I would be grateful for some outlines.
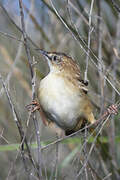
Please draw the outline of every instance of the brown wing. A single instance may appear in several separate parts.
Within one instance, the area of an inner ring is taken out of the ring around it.
[[[87,85],[88,87],[88,82],[86,82],[82,79],[80,74],[80,70],[78,68],[79,72],[78,70],[76,74],[76,79],[77,79],[79,84],[79,88],[82,89],[85,94],[87,94],[88,90]]]
[[[85,82],[82,77],[81,75],[80,68],[76,62],[70,57],[66,56],[64,56],[64,60],[62,62],[63,71],[65,70],[67,75],[69,79],[73,79],[78,85],[81,91],[82,89],[84,93],[87,94],[88,90],[86,87],[88,84],[88,82]],[[69,58],[69,62],[68,60]]]

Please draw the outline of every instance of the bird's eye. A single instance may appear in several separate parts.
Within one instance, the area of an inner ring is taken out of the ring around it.
[[[57,56],[53,56],[53,60],[56,61],[58,59]]]

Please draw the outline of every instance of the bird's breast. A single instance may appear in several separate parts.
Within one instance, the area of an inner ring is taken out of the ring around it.
[[[43,109],[46,113],[46,114],[50,115],[49,117],[52,121],[56,122],[57,125],[64,129],[69,129],[74,127],[75,125],[76,127],[77,120],[80,115],[80,111],[81,97],[77,90],[71,83],[64,80],[64,78],[52,74],[48,74],[40,83],[39,92],[39,97],[40,103]]]

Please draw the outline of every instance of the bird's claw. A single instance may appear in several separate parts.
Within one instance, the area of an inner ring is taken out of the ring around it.
[[[114,115],[118,114],[118,109],[117,105],[114,104],[110,106],[107,110],[109,114],[114,114]]]
[[[37,100],[33,100],[32,103],[31,103],[28,105],[26,105],[27,110],[33,113],[34,111],[35,113],[35,111],[40,109],[40,105],[38,101]]]

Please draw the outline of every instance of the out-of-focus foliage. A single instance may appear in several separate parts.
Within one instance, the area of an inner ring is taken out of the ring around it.
[[[114,104],[119,102],[120,94],[120,35],[120,12],[116,9],[116,5],[119,9],[120,5],[118,0],[115,1],[107,0],[94,1],[90,0],[60,0],[62,1],[52,0],[53,4],[60,16],[64,22],[63,24],[53,8],[50,0],[23,0],[25,25],[31,56],[38,63],[35,65],[36,71],[36,90],[40,80],[48,73],[48,68],[46,63],[35,48],[40,48],[49,51],[63,52],[70,55],[77,61],[80,66],[83,79],[86,66],[86,53],[90,55],[88,59],[88,64],[89,95],[94,107],[94,113],[97,120],[110,104]],[[21,29],[20,13],[18,0],[0,0],[0,73],[5,81],[15,107],[25,131],[29,143],[34,143],[36,140],[34,125],[31,119],[28,123],[29,116],[25,106],[31,102],[31,77],[27,58],[24,47]],[[101,145],[95,145],[88,162],[82,173],[78,179],[102,179],[108,176],[108,180],[116,179],[120,179],[120,147],[119,143],[120,121],[119,123],[120,115],[119,112],[117,116],[109,118],[100,135],[103,140],[100,139]],[[89,143],[85,142],[85,148],[81,148],[85,140],[83,131],[83,133],[77,136],[77,142],[74,137],[67,142],[51,146],[45,150],[42,151],[42,161],[43,179],[76,179],[85,160],[94,141],[94,137]],[[8,145],[8,152],[7,149],[0,152],[0,179],[5,179],[8,177],[9,180],[18,179],[27,179],[27,178],[21,156],[20,150],[14,150],[9,151],[9,145],[16,144],[17,149],[20,142],[20,138],[18,130],[14,121],[13,115],[1,82],[0,83],[0,146]],[[40,128],[41,141],[45,144],[50,142],[56,139],[56,134],[54,129],[44,126],[40,120],[39,114],[37,114]],[[31,147],[32,156],[36,162],[37,160],[37,150]],[[36,175],[30,164],[29,167],[29,172],[32,173],[31,179],[35,179]],[[87,49],[89,37],[90,39],[90,51]],[[90,17],[91,19],[91,27],[90,24]],[[93,9],[91,7],[93,2]],[[69,29],[66,28],[66,24]],[[79,136],[81,137],[79,141]]]

